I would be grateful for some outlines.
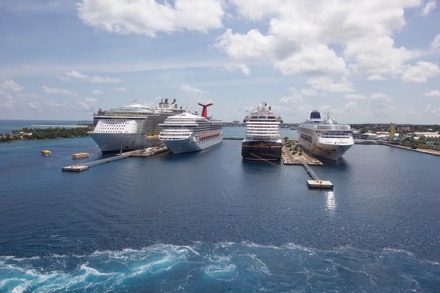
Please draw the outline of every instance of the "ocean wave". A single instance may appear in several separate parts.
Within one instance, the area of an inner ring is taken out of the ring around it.
[[[210,243],[198,242],[191,245],[158,244],[138,249],[129,248],[118,251],[99,251],[86,255],[54,255],[23,258],[11,256],[0,256],[0,292],[49,292],[70,291],[74,292],[113,291],[209,291],[216,290],[247,291],[251,290],[278,291],[300,290],[311,291],[402,291],[433,292],[440,287],[440,263],[418,259],[413,253],[398,249],[387,248],[380,251],[367,251],[349,247],[340,247],[333,250],[320,250],[290,243],[280,246],[262,245],[250,242],[235,243],[231,242]]]

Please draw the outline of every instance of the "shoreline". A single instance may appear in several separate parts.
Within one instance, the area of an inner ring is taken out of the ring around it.
[[[403,146],[399,145],[386,144],[382,144],[386,146],[398,148],[417,152],[431,155],[436,156],[440,156],[440,151],[438,151],[430,149],[413,149],[410,147]]]

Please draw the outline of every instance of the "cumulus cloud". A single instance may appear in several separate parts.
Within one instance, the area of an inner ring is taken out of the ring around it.
[[[246,64],[241,63],[235,64],[237,63],[229,63],[219,68],[224,69],[231,72],[238,71],[239,71],[245,75],[248,76],[251,74],[251,70],[250,69]]]
[[[233,32],[230,28],[217,39],[215,45],[229,56],[236,59],[244,59],[255,58],[270,62],[284,74],[293,74],[301,72],[322,73],[337,73],[345,75],[349,69],[359,72],[368,74],[373,79],[384,79],[386,74],[393,76],[403,74],[406,62],[417,57],[417,53],[395,45],[393,37],[393,33],[403,28],[405,24],[405,9],[414,8],[420,6],[420,0],[399,0],[385,3],[381,0],[361,1],[350,0],[344,1],[335,0],[309,1],[290,1],[276,0],[270,1],[230,0],[242,17],[254,21],[266,22],[267,32],[263,33],[262,30],[252,29],[245,33]]]
[[[77,101],[77,105],[82,109],[87,110],[92,110],[94,105],[96,105],[97,101],[95,98],[84,98],[84,99]]]
[[[90,26],[121,34],[139,34],[153,37],[159,32],[164,32],[168,33],[185,30],[194,31],[206,32],[210,29],[222,28],[222,18],[224,14],[221,0],[178,0],[172,1],[173,5],[166,1],[142,0],[83,0],[78,6],[78,14],[82,21]]]
[[[43,88],[44,92],[50,94],[54,94],[65,95],[74,97],[78,96],[75,93],[69,90],[65,89],[51,87],[45,86],[41,87]]]
[[[93,91],[92,89],[92,94],[95,95],[102,95],[105,93],[103,91],[98,89],[94,89]]]
[[[433,49],[437,49],[440,48],[440,34],[437,34],[433,40],[431,44],[431,46]]]
[[[378,74],[374,74],[370,76],[366,79],[369,80],[385,80],[385,79],[382,75]]]
[[[116,87],[112,89],[114,90],[112,91],[121,92],[127,92],[128,90],[124,87]]]
[[[122,80],[118,78],[94,75],[92,76],[81,73],[75,70],[74,70],[64,73],[64,75],[60,77],[60,79],[66,81],[74,79],[84,80],[89,82],[96,83],[118,83],[122,82]]]
[[[201,94],[206,92],[202,90],[193,86],[189,85],[185,85],[181,86],[181,88],[182,91],[194,94]]]
[[[10,80],[4,80],[0,85],[0,93],[10,91],[15,92],[19,92],[23,90],[23,87],[15,82],[16,81]]]
[[[432,90],[423,94],[425,95],[423,96],[434,97],[440,97],[440,91],[438,90]]]
[[[285,96],[281,98],[279,102],[281,105],[288,106],[294,105],[304,100],[302,96],[299,91],[295,88],[294,87],[290,87],[289,90],[292,93],[288,96]]]
[[[404,81],[411,82],[422,83],[427,81],[429,77],[431,77],[439,74],[440,73],[440,69],[438,65],[428,62],[424,61],[420,61],[414,66],[408,66],[408,67],[404,74],[402,78]]]
[[[335,82],[332,78],[328,77],[315,77],[317,78],[312,78],[307,81],[307,82],[310,86],[313,91],[323,93],[321,92],[332,93],[347,93],[352,92],[354,91],[351,83],[344,79],[338,82]]]
[[[13,107],[16,96],[20,94],[22,92],[23,88],[23,87],[14,81],[12,80],[6,80],[1,83],[0,84],[0,109],[3,108],[11,109]]]
[[[424,16],[426,16],[430,14],[436,7],[436,1],[434,0],[429,0],[423,7],[421,11],[421,14]]]
[[[364,95],[360,94],[346,94],[345,97],[346,99],[353,100],[364,100],[367,98]]]
[[[397,112],[398,110],[393,104],[393,98],[388,95],[385,94],[380,92],[376,92],[371,95],[369,99],[370,105],[370,111],[375,117],[379,117],[383,118],[391,116],[390,115],[390,113]]]
[[[429,115],[434,116],[440,117],[440,108],[438,107],[436,107],[430,104],[428,104],[427,106],[426,104],[425,110]]]

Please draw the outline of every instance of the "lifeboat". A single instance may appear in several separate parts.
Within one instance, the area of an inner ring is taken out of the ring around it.
[[[49,156],[53,153],[49,150],[42,150],[41,153],[41,155],[45,156]]]
[[[85,158],[89,157],[90,154],[85,152],[79,152],[81,153],[76,153],[72,155],[72,158],[75,159]]]

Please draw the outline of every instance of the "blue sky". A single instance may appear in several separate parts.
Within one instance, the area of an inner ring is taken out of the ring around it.
[[[188,0],[163,1],[143,0],[38,0],[1,0],[0,5],[0,119],[39,119],[90,120],[98,108],[107,109],[129,104],[134,100],[155,105],[161,98],[177,99],[179,105],[198,110],[197,102],[214,102],[208,113],[225,121],[242,120],[249,109],[265,101],[287,122],[296,123],[305,120],[313,109],[331,113],[335,121],[349,123],[389,123],[440,124],[440,4],[432,0],[359,1],[355,0],[290,1],[278,0]]]

